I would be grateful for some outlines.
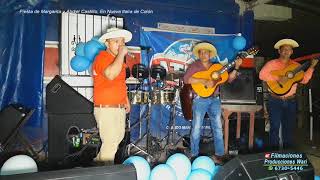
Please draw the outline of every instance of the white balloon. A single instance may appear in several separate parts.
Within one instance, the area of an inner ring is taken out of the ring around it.
[[[184,180],[188,177],[191,172],[191,163],[187,156],[181,153],[177,153],[171,156],[167,159],[166,164],[167,164],[174,169],[175,172],[177,177],[177,180]]]
[[[26,155],[17,155],[8,159],[3,165],[1,169],[0,175],[9,175],[18,174],[29,173],[38,172],[38,168],[36,162],[30,157]]]

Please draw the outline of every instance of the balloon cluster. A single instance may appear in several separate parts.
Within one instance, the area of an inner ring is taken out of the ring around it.
[[[105,49],[106,47],[105,45],[98,40],[98,37],[94,37],[89,41],[85,43],[81,42],[80,42],[76,45],[75,52],[76,55],[71,59],[70,64],[72,69],[77,72],[81,72],[87,70],[90,66],[92,62],[93,62],[95,57],[100,51]]]
[[[149,163],[143,158],[138,156],[134,156],[130,157],[126,160],[125,160],[123,164],[129,164],[133,165],[136,169],[137,175],[137,180],[197,180],[211,180],[218,171],[221,166],[216,166],[212,159],[206,156],[200,156],[194,160],[192,164],[186,155],[180,153],[176,153],[168,158],[165,164],[160,164],[156,166],[151,170]]]

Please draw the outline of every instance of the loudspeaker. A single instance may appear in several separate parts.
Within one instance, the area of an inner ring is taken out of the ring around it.
[[[215,175],[215,179],[224,180],[238,180],[261,179],[272,179],[276,180],[280,179],[289,180],[307,180],[314,179],[314,170],[312,164],[307,160],[308,162],[307,166],[302,166],[304,170],[289,170],[291,169],[283,170],[269,170],[269,166],[264,166],[265,157],[265,153],[260,153],[258,154],[254,154],[242,156],[241,155],[236,157],[221,167],[217,174]],[[304,154],[300,153],[294,153],[297,154],[302,154],[302,159],[307,159],[307,158]],[[292,168],[296,168],[301,166],[291,166]],[[281,165],[276,167],[281,168]],[[295,160],[294,158],[289,160]]]
[[[96,122],[93,114],[48,114],[48,127],[49,125],[48,132],[48,159],[50,164],[55,165],[67,165],[70,161],[66,158],[68,158],[70,154],[74,153],[72,148],[69,147],[73,144],[69,141],[68,135],[70,133],[78,133],[70,131],[76,131],[80,132],[81,129],[90,129],[96,127]]]
[[[47,180],[51,179],[68,180],[72,179],[73,180],[129,180],[137,180],[137,177],[135,167],[130,165],[117,165],[113,166],[104,166],[96,167],[78,168],[62,170],[33,173],[29,173],[13,175],[5,176],[1,176],[0,179],[13,180]]]
[[[28,151],[31,156],[38,159],[38,155],[23,134],[19,132],[20,128],[23,127],[23,126],[32,115],[34,111],[34,109],[28,109],[21,105],[16,104],[14,105],[10,105],[3,109],[0,113],[0,119],[1,123],[0,130],[0,152],[5,151],[10,152],[15,150],[16,145],[15,143],[19,142],[24,148],[24,150]]]
[[[239,71],[240,75],[231,83],[227,83],[223,84],[220,88],[220,94],[221,102],[225,104],[233,103],[242,104],[256,104],[256,81],[257,79],[256,74],[254,69],[240,69]]]
[[[26,115],[30,112],[30,109],[28,109],[20,105],[14,104],[16,105],[10,105],[4,108],[0,113],[0,124],[1,122],[0,131],[0,142],[3,146],[8,141],[10,137],[17,133],[19,128],[19,127],[30,117]]]
[[[87,99],[61,79],[61,77],[57,75],[47,86],[46,89],[46,108],[48,113],[61,114],[87,113],[93,113],[93,103]]]

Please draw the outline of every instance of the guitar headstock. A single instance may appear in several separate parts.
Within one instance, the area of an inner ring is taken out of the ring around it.
[[[252,47],[246,50],[247,51],[240,52],[239,56],[237,57],[241,58],[245,58],[250,55],[254,55],[258,54],[259,50],[259,48],[257,47]]]

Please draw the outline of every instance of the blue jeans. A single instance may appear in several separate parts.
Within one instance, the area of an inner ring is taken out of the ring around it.
[[[191,135],[191,154],[194,158],[194,156],[198,156],[199,152],[199,147],[201,131],[201,125],[202,127],[204,117],[206,113],[207,112],[209,116],[210,120],[211,127],[214,138],[214,142],[215,152],[216,155],[220,156],[224,155],[224,144],[222,131],[221,116],[221,105],[220,98],[218,97],[212,97],[206,98],[196,97],[193,101],[193,117]]]
[[[279,133],[280,123],[282,127],[283,147],[289,147],[293,145],[293,135],[296,122],[296,116],[297,106],[296,101],[295,99],[287,100],[283,100],[275,98],[271,96],[269,96],[268,101],[268,109],[270,120],[270,134],[269,138],[270,142],[270,146],[278,148],[279,146]]]

